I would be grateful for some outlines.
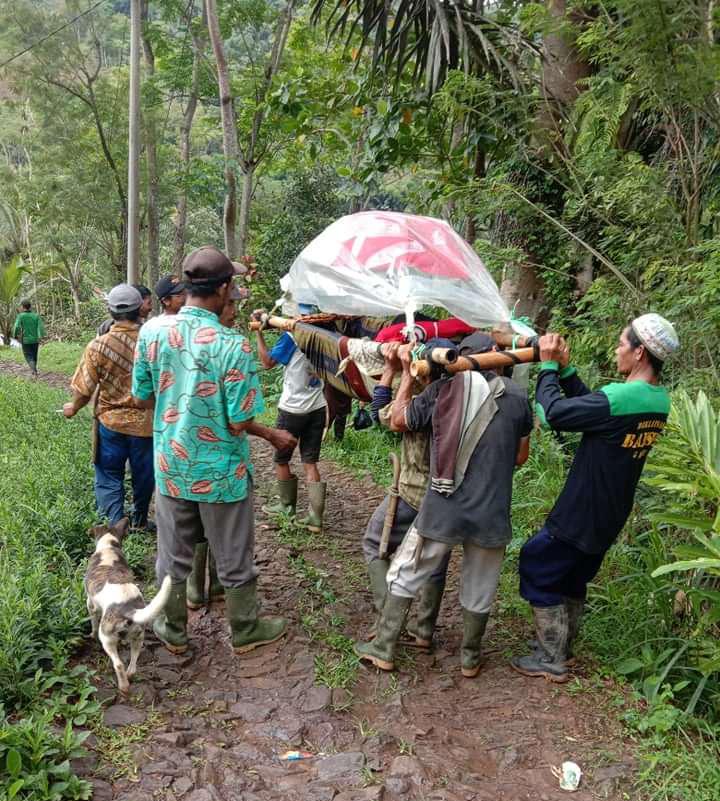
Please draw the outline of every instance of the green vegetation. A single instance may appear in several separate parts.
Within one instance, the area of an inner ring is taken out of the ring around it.
[[[0,440],[5,443],[0,456],[0,699],[0,788],[0,798],[23,798],[44,800],[89,798],[89,784],[73,777],[67,760],[79,755],[86,735],[72,728],[89,726],[99,711],[89,673],[83,668],[70,668],[67,660],[81,641],[87,627],[82,579],[84,558],[88,551],[87,528],[95,521],[89,453],[89,419],[84,416],[69,422],[55,412],[65,398],[64,394],[37,384],[3,378],[0,396]]]
[[[86,342],[50,341],[41,345],[39,352],[39,369],[43,371],[54,372],[69,376],[72,376],[84,350]],[[0,347],[0,361],[9,361],[21,364],[25,363],[21,348],[6,348]]]

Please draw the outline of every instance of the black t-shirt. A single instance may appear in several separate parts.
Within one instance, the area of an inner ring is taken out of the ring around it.
[[[578,377],[573,368],[567,368],[559,375],[552,362],[550,367],[543,366],[537,380],[536,399],[542,408],[548,424],[556,430],[584,433],[563,489],[545,524],[550,534],[589,554],[604,553],[617,538],[631,511],[635,492],[648,452],[664,428],[670,406],[669,396],[665,388],[640,381],[610,384],[592,393]]]
[[[504,393],[496,399],[498,410],[480,439],[470,459],[462,483],[451,495],[447,496],[428,488],[415,522],[418,532],[426,538],[453,544],[470,541],[482,547],[494,548],[506,545],[512,537],[510,513],[513,476],[517,454],[521,439],[529,435],[532,428],[532,415],[525,390],[507,378],[500,378],[506,387]],[[445,381],[439,380],[434,382],[421,394],[413,399],[405,412],[408,429],[415,431],[430,428],[437,397]]]

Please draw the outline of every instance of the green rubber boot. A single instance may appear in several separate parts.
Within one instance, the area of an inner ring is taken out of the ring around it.
[[[291,479],[276,480],[278,498],[275,502],[266,504],[262,506],[262,511],[269,515],[294,515],[297,502],[298,479],[295,475]]]
[[[354,653],[362,660],[370,663],[382,670],[391,672],[394,668],[394,657],[396,645],[406,619],[412,600],[411,598],[400,597],[387,593],[382,613],[377,628],[376,635],[372,641],[365,643],[354,643]]]
[[[322,482],[309,482],[306,484],[309,506],[309,514],[300,522],[308,527],[310,531],[318,533],[322,531],[326,497],[326,491],[327,483]]]
[[[565,602],[568,618],[568,638],[566,651],[567,657],[564,662],[567,667],[571,667],[575,666],[577,661],[574,653],[573,646],[579,632],[581,620],[584,612],[585,600],[581,599],[566,597]],[[537,639],[532,639],[528,641],[528,646],[533,650],[540,650],[540,645]]]
[[[210,601],[213,602],[223,600],[225,595],[225,589],[218,578],[215,558],[210,551],[208,564],[209,580],[209,585]]]
[[[518,672],[529,677],[542,677],[557,683],[565,683],[569,677],[567,664],[568,622],[568,614],[566,604],[552,607],[533,607],[537,641],[539,648],[526,656],[513,658],[510,665]]]
[[[445,585],[444,581],[440,583],[426,582],[421,591],[419,597],[415,623],[408,626],[407,631],[409,637],[402,644],[428,651],[432,648],[433,636],[443,597]]]
[[[467,678],[473,678],[477,676],[482,666],[482,641],[489,617],[489,613],[474,613],[463,608],[463,637],[461,655],[461,667],[462,675]]]
[[[373,599],[373,603],[376,613],[372,626],[368,634],[368,639],[374,639],[377,629],[387,593],[386,575],[389,568],[389,561],[377,558],[374,558],[368,565],[368,572]]]
[[[192,567],[191,572],[186,581],[186,604],[189,609],[196,610],[205,605],[206,601],[205,583],[206,573],[206,565],[208,550],[208,545],[207,541],[196,543],[194,549]]]
[[[230,626],[233,650],[238,654],[244,653],[259,647],[276,641],[287,633],[287,621],[282,618],[259,618],[257,612],[257,584],[254,580],[240,587],[225,588],[226,610],[226,617]]]
[[[163,612],[153,623],[153,630],[156,636],[171,653],[178,654],[184,653],[188,649],[187,626],[186,580],[178,582],[172,582],[170,595]]]

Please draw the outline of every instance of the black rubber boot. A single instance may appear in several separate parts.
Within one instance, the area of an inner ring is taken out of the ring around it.
[[[489,617],[489,613],[474,613],[463,608],[463,637],[461,655],[461,667],[462,675],[467,678],[473,678],[477,676],[482,666],[482,641]]]
[[[287,633],[287,620],[274,617],[259,618],[257,612],[257,585],[255,580],[236,588],[225,588],[226,612],[226,617],[230,625],[233,650],[238,654],[247,652],[256,648],[276,641]]]
[[[431,650],[433,636],[443,597],[445,585],[444,581],[440,583],[427,582],[421,590],[417,604],[416,621],[407,628],[408,638],[403,640],[403,645],[414,647],[424,650]]]
[[[172,582],[170,595],[163,612],[153,623],[153,630],[156,636],[171,653],[178,654],[184,653],[188,649],[187,626],[186,581]]]
[[[552,607],[533,607],[533,611],[536,629],[536,636],[539,646],[538,650],[526,656],[514,658],[511,662],[513,669],[524,675],[534,677],[542,677],[557,683],[565,683],[569,677],[566,661],[567,657],[568,629],[568,616],[566,604]]]
[[[362,660],[370,663],[382,670],[391,672],[394,668],[394,657],[396,645],[406,619],[412,600],[411,598],[397,597],[388,592],[377,628],[376,635],[371,642],[354,644],[354,653]]]
[[[568,617],[568,639],[566,652],[567,656],[564,664],[568,667],[573,667],[576,663],[573,646],[579,632],[581,620],[584,610],[585,600],[581,599],[566,597],[565,601]],[[537,639],[532,639],[527,642],[529,648],[535,651],[541,649]]]
[[[298,479],[295,475],[292,478],[284,480],[277,480],[276,484],[278,497],[273,503],[269,503],[262,506],[262,511],[267,514],[272,515],[289,514],[294,515],[297,502]]]
[[[207,541],[196,543],[194,548],[192,566],[191,572],[186,581],[186,602],[189,609],[196,610],[205,605],[206,601],[206,593],[205,589],[206,579],[206,566],[208,551],[208,545]]]

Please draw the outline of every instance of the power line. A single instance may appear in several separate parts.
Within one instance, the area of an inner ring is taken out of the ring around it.
[[[92,12],[102,4],[106,0],[99,0],[94,5],[67,22],[55,30],[51,32],[23,50],[17,53],[4,62],[0,63],[0,70],[13,61],[35,48],[50,38],[68,27],[78,20]]]

